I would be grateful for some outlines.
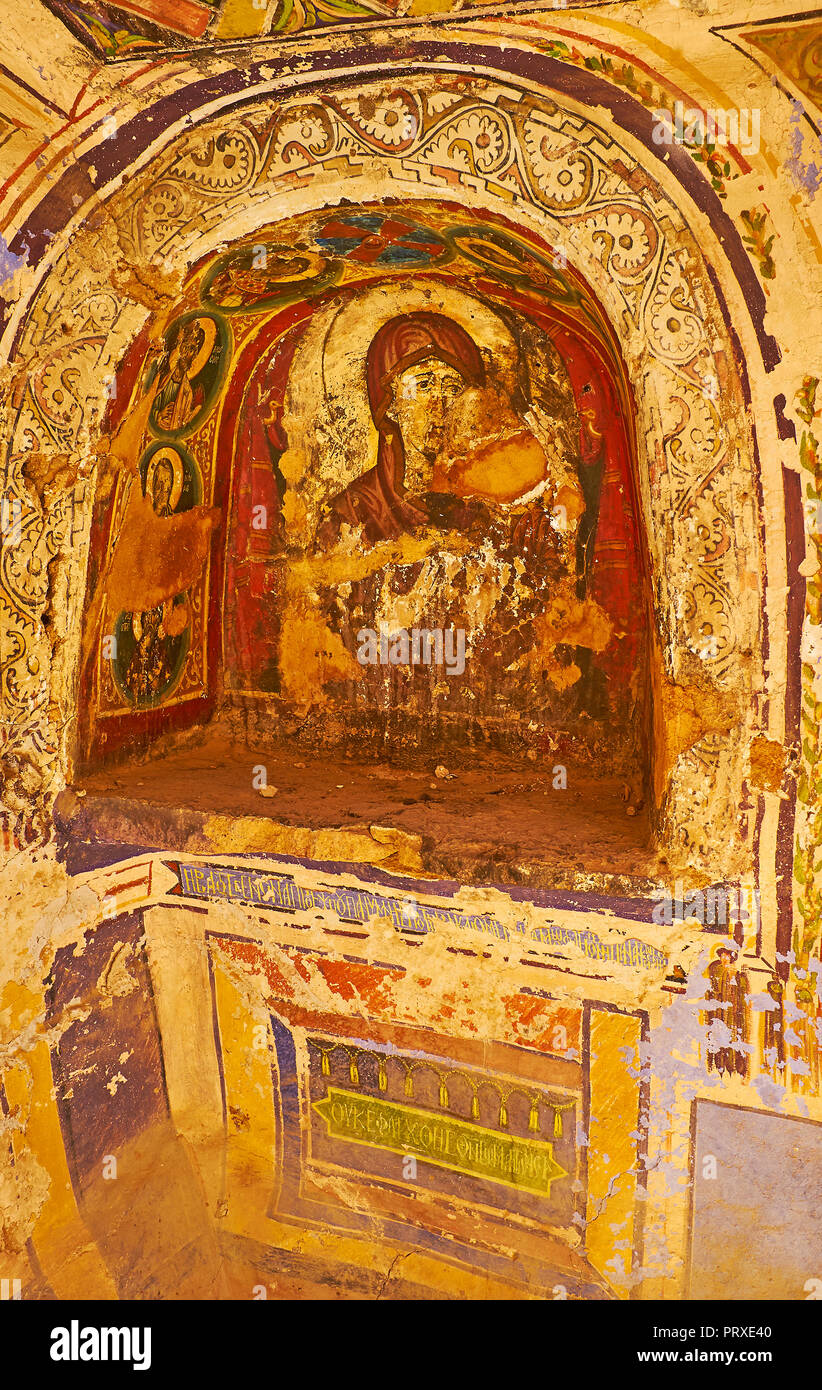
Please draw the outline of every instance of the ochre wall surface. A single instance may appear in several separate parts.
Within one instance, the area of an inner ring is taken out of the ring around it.
[[[816,1211],[820,1097],[821,593],[819,20],[806,5],[787,20],[766,0],[752,18],[730,0],[574,5],[253,5],[241,0],[109,6],[21,0],[0,34],[0,403],[3,461],[0,627],[3,917],[0,968],[0,1272],[33,1299],[572,1299],[806,1298],[815,1254],[798,1249]],[[428,661],[414,656],[414,631],[441,635]],[[762,1157],[753,1185],[736,1158],[741,1144]],[[759,1217],[756,1279],[744,1268]]]

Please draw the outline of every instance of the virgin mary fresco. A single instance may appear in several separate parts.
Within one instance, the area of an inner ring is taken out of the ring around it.
[[[406,283],[401,296],[383,287],[336,302],[278,342],[250,384],[237,432],[245,513],[239,518],[229,587],[231,643],[238,655],[243,689],[271,690],[296,715],[305,734],[316,724],[319,738],[331,706],[362,743],[397,737],[416,744],[475,735],[507,746],[550,722],[556,727],[583,709],[598,719],[605,713],[604,677],[591,657],[610,643],[614,624],[585,590],[590,533],[599,500],[583,467],[580,418],[565,362],[543,328],[461,289],[439,288],[433,309],[429,288]],[[358,662],[358,633],[463,629],[468,642],[465,669],[447,674],[424,665]],[[252,528],[252,506],[273,499],[277,521],[267,539]],[[267,553],[272,572],[264,598],[259,565]],[[272,471],[259,466],[268,453]]]
[[[488,507],[480,501],[509,501],[512,486],[521,496],[546,479],[546,456],[538,440],[515,419],[505,401],[497,398],[494,419],[487,421],[488,405],[478,394],[489,384],[481,352],[464,327],[441,313],[421,311],[396,316],[382,326],[371,341],[366,358],[366,384],[371,415],[378,434],[377,463],[332,499],[329,516],[317,534],[321,545],[333,542],[343,522],[361,528],[362,540],[369,545],[427,525],[466,532],[474,522],[488,521]],[[545,512],[537,518],[537,537],[544,548],[551,531]],[[501,467],[500,434],[506,434],[507,467]]]
[[[469,630],[475,668],[465,677],[471,691],[499,704],[500,699],[523,705],[525,684],[517,665],[540,638],[535,625],[562,578],[573,583],[575,523],[583,509],[580,489],[569,484],[571,466],[555,452],[560,431],[541,442],[491,377],[477,343],[463,326],[441,313],[423,310],[395,316],[381,326],[368,345],[365,371],[368,402],[377,437],[377,462],[332,498],[315,540],[320,551],[333,547],[346,525],[358,534],[360,551],[406,535],[439,534],[426,556],[409,564],[390,564],[367,576],[353,576],[340,612],[340,593],[328,593],[328,621],[340,625],[347,650],[351,647],[358,619],[366,630],[392,629],[401,613],[404,627]],[[428,672],[364,671],[360,683],[377,704],[419,703]],[[573,648],[550,657],[555,671],[570,668]],[[557,527],[552,510],[561,487],[568,507],[559,506],[565,525]],[[478,588],[484,591],[485,611],[478,622],[475,599]],[[453,705],[458,692],[448,689],[439,704]],[[386,700],[385,683],[398,687]]]
[[[434,482],[435,466],[444,446],[447,415],[467,385],[483,386],[486,374],[479,349],[462,327],[439,313],[420,312],[394,317],[379,330],[371,342],[366,359],[366,381],[371,416],[378,432],[377,463],[332,500],[329,520],[319,533],[322,543],[332,540],[342,522],[361,527],[363,540],[372,544],[429,523],[436,508]]]

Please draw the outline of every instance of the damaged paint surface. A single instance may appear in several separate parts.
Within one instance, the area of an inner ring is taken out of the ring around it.
[[[816,1274],[820,1098],[820,609],[818,21],[769,6],[755,25],[732,5],[520,5],[482,17],[481,7],[174,5],[71,5],[24,0],[4,27],[0,114],[3,478],[0,601],[3,936],[0,963],[0,1272],[38,1299],[285,1298],[666,1300],[805,1297]],[[750,138],[706,144],[700,122],[721,107]]]

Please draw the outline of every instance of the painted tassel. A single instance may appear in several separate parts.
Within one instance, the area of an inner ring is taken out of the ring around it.
[[[441,1080],[439,1090],[439,1103],[441,1108],[449,1109],[449,1095],[447,1087],[444,1081]]]
[[[325,1076],[330,1076],[330,1066],[328,1053],[324,1050],[321,1055],[321,1074]]]
[[[351,1083],[355,1085],[359,1085],[359,1076],[357,1062],[355,1058],[351,1058],[349,1070]]]
[[[500,1127],[508,1127],[508,1114],[506,1105],[504,1100],[502,1100],[500,1106],[498,1123]]]
[[[470,1116],[472,1120],[479,1120],[480,1116],[479,1102],[477,1093],[474,1092],[471,1102]]]
[[[531,1103],[528,1126],[530,1130],[535,1132],[539,1130],[539,1113],[538,1102],[535,1098]]]
[[[413,1075],[411,1071],[407,1069],[404,1086],[404,1093],[406,1097],[413,1097]]]
[[[378,1072],[378,1085],[380,1091],[385,1091],[387,1087],[386,1065],[384,1059],[380,1058]]]
[[[555,1109],[554,1114],[554,1120],[553,1133],[555,1139],[562,1139],[562,1111],[559,1109]]]

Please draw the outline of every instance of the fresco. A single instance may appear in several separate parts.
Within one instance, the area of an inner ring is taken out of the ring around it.
[[[742,27],[733,31],[734,37],[756,49],[803,94],[818,108],[822,91],[820,83],[820,46],[822,34],[818,18],[813,12],[805,16],[794,14],[787,23],[770,24],[764,19],[754,28]]]
[[[0,987],[0,1301],[111,1300],[525,1300],[611,1304],[617,1336],[590,1338],[589,1359],[636,1355],[632,1326],[692,1322],[691,1301],[818,1301],[822,780],[822,529],[818,16],[707,15],[706,6],[398,4],[235,0],[27,0],[3,16],[0,136],[0,400],[4,445],[0,559],[0,854],[4,892]],[[722,107],[741,138],[714,143],[706,116]],[[557,1310],[548,1355],[579,1352]],[[517,766],[497,798],[488,771]]]
[[[729,727],[746,724],[751,680],[761,680],[759,585],[753,583],[757,503],[746,481],[747,421],[721,308],[701,247],[673,199],[605,127],[547,103],[521,86],[513,107],[502,87],[452,74],[445,83],[409,72],[403,84],[358,83],[305,98],[289,92],[273,113],[268,98],[255,99],[241,119],[230,110],[185,134],[120,190],[116,223],[129,264],[182,255],[181,270],[215,239],[222,253],[221,227],[238,210],[263,232],[271,215],[270,195],[290,199],[297,184],[336,212],[362,169],[388,191],[393,212],[408,199],[407,177],[439,199],[445,185],[478,190],[522,244],[532,240],[509,201],[521,198],[529,227],[542,226],[548,248],[570,249],[594,280],[632,358],[631,375],[643,383],[621,417],[635,423],[648,491],[640,495],[654,572],[653,597],[670,667],[637,684],[640,700],[654,684],[659,703],[673,706],[654,723],[653,803],[664,810],[665,834],[723,878],[754,832],[752,803],[727,841],[716,842],[712,827],[742,795],[745,757]],[[84,413],[76,397],[62,398],[57,371],[69,367],[102,398],[105,380],[93,375],[93,363],[130,373],[147,351],[125,302],[111,286],[109,261],[92,229],[67,251],[73,308],[82,324],[111,323],[109,336],[91,331],[67,347],[59,333],[53,296],[37,300],[22,348],[43,357],[17,422],[14,449],[72,447]],[[99,730],[99,750],[138,746],[213,711],[213,686],[199,683],[176,723],[176,693],[141,723],[118,726],[113,714]],[[10,552],[12,651],[5,687],[22,698],[38,655],[25,590],[29,541]],[[191,565],[153,588],[151,607],[182,591],[201,575],[210,518],[193,508],[165,530],[193,544]],[[738,233],[731,234],[715,204],[710,224],[733,252],[731,262],[752,307],[759,342],[772,365],[777,344],[763,332],[761,288]],[[120,397],[101,445],[118,468],[133,469],[143,446],[143,422],[132,418],[119,437]],[[82,515],[63,495],[42,540],[52,550],[77,539]],[[133,605],[133,565],[158,548],[148,537],[119,568],[119,612]],[[54,767],[60,739],[55,731],[38,733],[37,766]],[[104,511],[94,522],[89,587],[97,586],[99,528],[108,525]],[[96,612],[83,639],[82,666],[102,634]],[[212,671],[221,667],[220,633],[210,625],[208,659]],[[574,84],[589,59],[574,48]],[[275,721],[263,707],[260,726],[269,735]],[[250,720],[254,710],[246,695],[241,717]],[[144,282],[130,280],[134,292],[146,299]],[[729,725],[727,700],[739,706]],[[757,673],[741,659],[751,651]],[[84,278],[94,264],[93,290]]]
[[[160,516],[209,501],[221,509],[217,543],[194,587],[133,618],[113,615],[118,657],[109,673],[101,635],[95,676],[98,721],[122,716],[126,706],[161,708],[214,690],[219,671],[206,655],[210,632],[221,631],[224,683],[235,700],[266,698],[278,727],[298,718],[305,738],[340,743],[353,717],[359,746],[489,741],[505,749],[537,747],[546,727],[584,748],[608,729],[611,762],[629,766],[637,722],[636,682],[644,655],[644,560],[639,547],[630,459],[631,409],[616,350],[591,295],[550,248],[529,244],[498,221],[464,221],[449,205],[355,210],[279,225],[196,269],[184,303],[201,302],[209,311],[183,306],[163,333],[163,352],[134,383],[118,377],[115,417],[122,431],[151,403],[142,437],[141,481],[178,478]],[[122,489],[104,526],[115,566]],[[432,631],[447,640],[446,658],[413,647]],[[597,731],[586,740],[580,721]]]
[[[214,399],[226,353],[226,336],[218,319],[213,316],[183,315],[173,323],[166,334],[163,356],[149,374],[145,387],[155,386],[150,421],[154,431],[177,438],[194,429],[202,421]]]
[[[285,1277],[294,1241],[311,1234],[312,1254],[299,1267],[305,1296],[320,1297],[331,1279],[346,1297],[371,1288],[368,1271],[385,1251],[416,1252],[421,1259],[393,1279],[389,1297],[534,1296],[603,1301],[625,1296],[641,1249],[641,1230],[631,1214],[637,1182],[637,1122],[646,1105],[636,1068],[644,1016],[607,1003],[581,1004],[528,988],[521,969],[504,972],[493,1043],[480,1035],[467,979],[457,999],[435,963],[460,936],[459,916],[473,917],[469,894],[436,919],[433,895],[418,895],[429,926],[421,958],[409,959],[405,924],[374,916],[343,961],[332,938],[370,899],[375,913],[409,899],[410,883],[370,892],[363,880],[270,859],[264,869],[289,911],[260,929],[244,907],[220,922],[220,894],[263,880],[263,863],[251,861],[229,869],[151,856],[81,875],[86,884],[107,884],[115,914],[97,933],[89,952],[59,952],[49,981],[47,1016],[60,1035],[53,1052],[54,1093],[50,1105],[64,1148],[70,1201],[82,1213],[93,1247],[92,1285],[126,1298],[214,1297],[221,1267],[224,1297],[248,1297],[248,1281],[270,1283],[270,1246]],[[58,1289],[69,1275],[44,1223],[36,1238],[42,1277]],[[193,1068],[200,1073],[201,1109],[194,1136],[179,1079]],[[187,910],[174,885],[196,884],[210,914]],[[185,1003],[177,994],[176,966],[186,961]],[[39,1156],[54,1165],[59,1153],[52,1134]],[[127,1256],[122,1243],[126,1223],[140,1248]],[[133,1176],[148,1161],[154,1176],[139,1186]],[[169,923],[177,942],[171,957],[162,943]],[[607,1208],[615,1225],[604,1230],[594,1216]],[[183,1246],[169,1262],[168,1230]],[[12,1102],[18,1093],[13,1074],[2,1078]],[[422,1009],[413,997],[424,979]],[[585,958],[570,944],[569,962]]]
[[[114,625],[115,655],[111,665],[111,674],[119,694],[134,704],[135,708],[156,703],[175,686],[187,653],[190,636],[190,617],[186,594],[179,594],[144,612],[120,613]],[[201,484],[193,459],[174,448],[155,443],[146,453],[140,463],[140,482],[156,516],[169,517],[185,510],[199,500]]]
[[[774,1214],[757,1233],[756,1297],[802,1298],[807,1256],[796,1226],[813,1210],[818,1122],[750,1109],[728,1085],[735,1049],[717,1050],[700,1012],[724,1007],[731,995],[710,963],[700,989],[698,932],[683,951],[682,929],[561,906],[555,895],[511,896],[463,887],[444,897],[440,885],[278,857],[123,857],[123,846],[79,843],[72,850],[74,881],[86,902],[103,896],[112,908],[79,954],[70,943],[57,953],[47,984],[46,1017],[53,1041],[37,1061],[33,1097],[43,1117],[30,1142],[57,1186],[33,1233],[37,1263],[20,1263],[28,1297],[62,1296],[77,1277],[64,1241],[81,1219],[86,1233],[85,1289],[105,1298],[283,1298],[522,1298],[626,1302],[638,1287],[654,1288],[671,1260],[681,1261],[689,1297],[750,1297],[751,1281],[739,1262],[750,1241],[736,1217],[741,1208]],[[652,1025],[674,988],[680,1047],[702,1046],[706,1077],[690,1110],[690,1141],[666,1157],[669,1175],[684,1178],[662,1235],[655,1169],[668,1143],[666,1077],[653,1073]],[[796,1208],[787,1222],[779,1213],[785,1164],[796,1176]],[[5,1066],[0,1087],[7,1106],[21,1105],[23,1078]],[[756,1048],[745,1055],[755,1076],[767,1078],[767,1061]],[[733,974],[732,953],[719,942],[718,965]],[[752,1170],[745,1156],[755,1147],[771,1155]],[[490,969],[496,982],[493,999],[481,991]],[[676,1213],[692,1201],[688,1223]],[[630,1003],[641,988],[644,1010]]]
[[[68,0],[42,0],[94,54],[108,61],[125,61],[146,55],[156,56],[182,50],[263,37],[290,38],[307,31],[356,26],[366,21],[383,23],[421,15],[446,17],[467,7],[448,0],[356,0],[166,0]],[[480,8],[491,0],[471,0],[470,8]],[[597,0],[575,0],[576,7],[595,4]]]
[[[48,6],[96,55],[107,58],[130,58],[142,53],[157,53],[167,44],[172,47],[192,44],[202,38],[220,7],[219,0],[182,0],[181,4],[168,0],[129,0],[113,5],[104,0],[47,0]]]

